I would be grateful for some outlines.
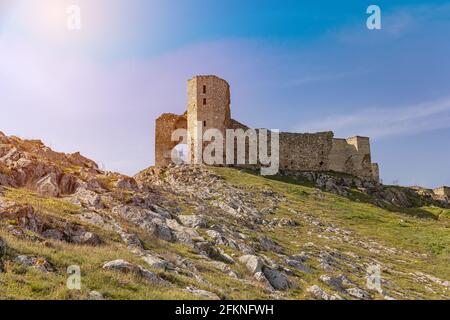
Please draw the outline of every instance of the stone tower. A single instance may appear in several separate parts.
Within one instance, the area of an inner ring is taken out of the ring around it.
[[[222,131],[223,137],[225,137],[226,129],[230,127],[231,120],[230,113],[230,86],[226,81],[216,76],[209,75],[207,76],[196,76],[188,81],[188,95],[187,118],[188,140],[189,157],[192,163],[200,163],[199,152],[203,152],[202,151],[207,142],[202,142],[202,146],[199,145],[199,134],[201,138],[205,131],[212,128]]]

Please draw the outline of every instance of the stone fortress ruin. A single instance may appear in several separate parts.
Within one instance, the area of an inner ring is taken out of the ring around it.
[[[189,159],[196,163],[192,150],[204,148],[207,143],[203,142],[203,146],[198,145],[200,140],[198,135],[211,128],[219,129],[225,138],[227,129],[241,129],[245,131],[248,127],[231,118],[230,100],[230,85],[224,80],[212,75],[196,76],[188,81],[188,98],[187,111],[181,115],[166,113],[156,119],[155,134],[155,166],[162,166],[168,165],[173,162],[172,151],[181,141],[172,141],[172,133],[178,129],[185,129],[188,133],[187,147]],[[279,132],[279,169],[289,171],[333,171],[345,173],[364,178],[379,181],[379,169],[376,163],[372,164],[369,137],[356,136],[344,139],[334,137],[333,131],[316,133],[301,133]]]
[[[434,194],[435,194],[442,197],[446,197],[450,199],[450,187],[446,186],[441,186],[443,187],[436,188],[433,190]]]

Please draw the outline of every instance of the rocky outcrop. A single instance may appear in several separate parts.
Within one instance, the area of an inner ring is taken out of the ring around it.
[[[264,267],[263,270],[264,275],[272,287],[276,290],[286,290],[290,288],[291,284],[288,279],[287,276],[280,272],[276,270],[271,269],[267,267]]]
[[[100,292],[94,290],[89,292],[89,300],[93,300],[97,301],[104,300],[104,295]]]
[[[354,196],[351,190],[356,190],[371,197],[373,204],[385,208],[392,205],[403,208],[418,207],[428,205],[441,206],[439,207],[450,208],[449,200],[444,197],[439,197],[430,190],[417,187],[412,187],[386,186],[380,183],[362,178],[344,174],[317,172],[283,171],[281,174],[301,180],[306,180],[314,183],[317,188],[324,191],[329,192],[346,197]]]
[[[39,215],[31,205],[19,205],[12,203],[3,203],[3,206],[0,206],[0,221],[4,220],[15,224],[15,226],[31,231],[45,238],[80,244],[91,245],[98,245],[102,243],[100,237],[96,234],[87,230],[82,226],[68,221],[63,218],[44,216]]]
[[[0,239],[0,273],[6,272],[5,271],[5,269],[3,261],[3,256],[6,254],[6,250],[7,246],[5,241],[1,238]]]
[[[51,173],[36,182],[36,189],[38,193],[44,196],[57,197],[60,193],[59,187],[58,185],[56,173]]]
[[[265,265],[264,260],[257,256],[251,255],[245,255],[241,257],[240,256],[239,261],[244,264],[249,272],[254,275],[257,280],[263,282],[267,281],[274,289],[279,290],[286,290],[290,288],[291,284],[286,276],[282,273],[276,270],[272,269]]]
[[[55,197],[61,195],[68,195],[74,193],[77,188],[82,182],[82,174],[88,172],[91,176],[102,173],[95,162],[84,157],[78,153],[70,154],[58,153],[45,146],[40,140],[25,140],[15,137],[8,137],[2,133],[2,139],[0,145],[0,185],[15,187],[26,187],[36,191],[42,195]]]
[[[264,264],[262,259],[256,256],[252,255],[245,255],[241,257],[240,256],[239,261],[245,265],[248,271],[252,274],[254,274],[262,271]]]
[[[136,275],[153,284],[157,284],[161,285],[163,284],[167,284],[167,282],[158,277],[156,274],[138,265],[133,264],[128,262],[124,260],[119,259],[105,263],[102,268],[106,270],[110,270],[117,271],[124,273],[131,273]]]
[[[101,209],[104,207],[102,201],[101,196],[95,192],[84,188],[78,188],[76,192],[74,194],[67,198],[69,201],[75,204],[86,208],[95,210],[96,209]]]
[[[55,271],[54,267],[44,258],[40,257],[33,257],[25,255],[20,255],[16,257],[15,262],[22,265],[27,267],[31,267],[38,270],[42,272],[47,272],[45,273],[53,272]]]
[[[148,209],[143,209],[138,207],[126,205],[120,205],[112,208],[112,213],[117,215],[122,218],[134,224],[148,233],[160,239],[167,241],[174,241],[174,236],[171,230],[166,223],[168,216]]]
[[[310,293],[313,298],[319,300],[342,300],[342,299],[339,295],[335,294],[331,295],[325,292],[323,289],[316,285],[313,285],[307,289],[307,292]]]
[[[191,228],[206,228],[207,226],[207,221],[204,217],[196,215],[179,215],[178,218],[181,222],[182,224]]]
[[[207,291],[198,289],[194,287],[187,287],[184,291],[195,295],[196,296],[203,298],[207,300],[220,300],[220,298],[217,294]]]
[[[5,188],[0,187],[0,232],[9,241],[20,240],[21,245],[10,245],[6,251],[6,242],[0,239],[0,272],[30,272],[29,267],[47,273],[45,277],[67,276],[64,264],[49,251],[69,248],[76,252],[86,252],[86,246],[102,246],[94,250],[118,250],[107,261],[125,250],[127,259],[94,264],[101,275],[111,277],[110,272],[134,274],[125,281],[169,286],[174,290],[190,297],[208,299],[253,297],[247,291],[255,296],[273,299],[296,299],[300,296],[309,299],[338,299],[445,298],[449,287],[445,275],[437,277],[422,270],[411,270],[409,261],[420,261],[421,268],[434,258],[422,252],[410,251],[376,237],[368,237],[358,232],[358,222],[352,221],[351,228],[338,214],[344,212],[329,202],[331,195],[324,196],[324,192],[331,192],[355,200],[355,210],[374,207],[361,202],[370,202],[382,207],[389,207],[389,221],[395,222],[395,208],[438,203],[426,192],[391,186],[344,175],[321,172],[290,173],[289,184],[270,180],[227,168],[213,169],[203,166],[172,166],[145,170],[133,178],[99,170],[95,163],[78,154],[67,155],[54,152],[38,141],[23,140],[0,135],[0,182]],[[376,264],[383,271],[382,290],[369,289],[366,284],[367,268]],[[97,286],[87,290],[83,297],[91,299],[107,299],[115,296],[107,290]],[[406,228],[414,223],[399,215],[399,225]],[[227,172],[232,178],[226,181],[219,172]],[[38,253],[34,249],[40,246],[51,248]],[[345,207],[352,210],[352,202],[345,200]],[[294,186],[290,179],[296,179],[301,186]],[[386,210],[376,208],[381,217]],[[23,187],[29,191],[16,190]]]

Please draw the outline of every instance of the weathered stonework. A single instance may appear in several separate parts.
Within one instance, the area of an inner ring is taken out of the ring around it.
[[[171,142],[171,134],[173,130],[181,128],[187,129],[188,133],[187,146],[191,163],[200,163],[201,159],[193,150],[204,150],[209,142],[202,142],[202,148],[197,148],[199,137],[209,128],[219,129],[226,138],[226,129],[249,129],[245,125],[231,118],[230,105],[230,87],[226,81],[215,76],[196,76],[188,81],[188,100],[187,111],[184,115],[164,114],[156,120],[156,129],[155,162],[156,166],[164,166],[171,163],[171,151],[179,142]],[[371,162],[371,155],[369,138],[357,136],[345,139],[335,138],[332,131],[317,133],[295,133],[281,132],[279,136],[280,170],[319,171],[333,171],[346,173],[372,180],[379,181],[379,171],[378,164]],[[244,166],[259,167],[261,164],[248,164],[248,141],[246,141],[246,153],[247,165],[239,165]],[[235,145],[235,160],[237,152]],[[201,123],[201,129],[197,126]]]
[[[378,181],[380,181],[379,168],[379,167],[378,163],[373,163],[371,164],[372,168],[372,174],[373,180]]]
[[[215,76],[196,76],[188,81],[188,95],[187,118],[187,124],[189,139],[188,144],[189,150],[202,150],[196,148],[199,134],[203,135],[205,131],[211,128],[219,129],[225,137],[225,130],[231,126],[230,109],[230,89],[229,85],[226,81]],[[196,152],[190,152],[189,155],[192,163],[198,163],[202,161],[198,158]],[[202,123],[202,128],[198,128],[198,123]],[[206,141],[203,147],[207,145]]]
[[[433,191],[436,195],[440,196],[447,197],[450,199],[450,187],[444,186],[442,186],[442,187],[434,189]]]
[[[176,141],[172,141],[172,132],[178,129],[187,129],[187,123],[186,114],[182,115],[178,115],[166,113],[162,115],[156,119],[155,134],[155,162],[157,166],[163,166],[168,165],[172,163],[171,152],[174,147],[181,142]]]
[[[378,178],[378,164],[371,164],[371,156],[369,138],[365,137],[357,136],[345,139],[338,139],[340,138],[333,139],[333,147],[330,153],[330,162],[329,169],[335,171],[349,173],[358,176],[368,178]]]
[[[303,134],[297,133],[292,133],[280,132],[280,169],[285,170],[325,171],[329,169],[329,156],[333,143],[333,132],[313,133],[307,133]]]

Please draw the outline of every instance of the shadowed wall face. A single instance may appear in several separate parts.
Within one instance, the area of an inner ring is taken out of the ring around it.
[[[444,187],[437,188],[433,190],[436,195],[449,197],[450,199],[450,187],[442,186]]]

